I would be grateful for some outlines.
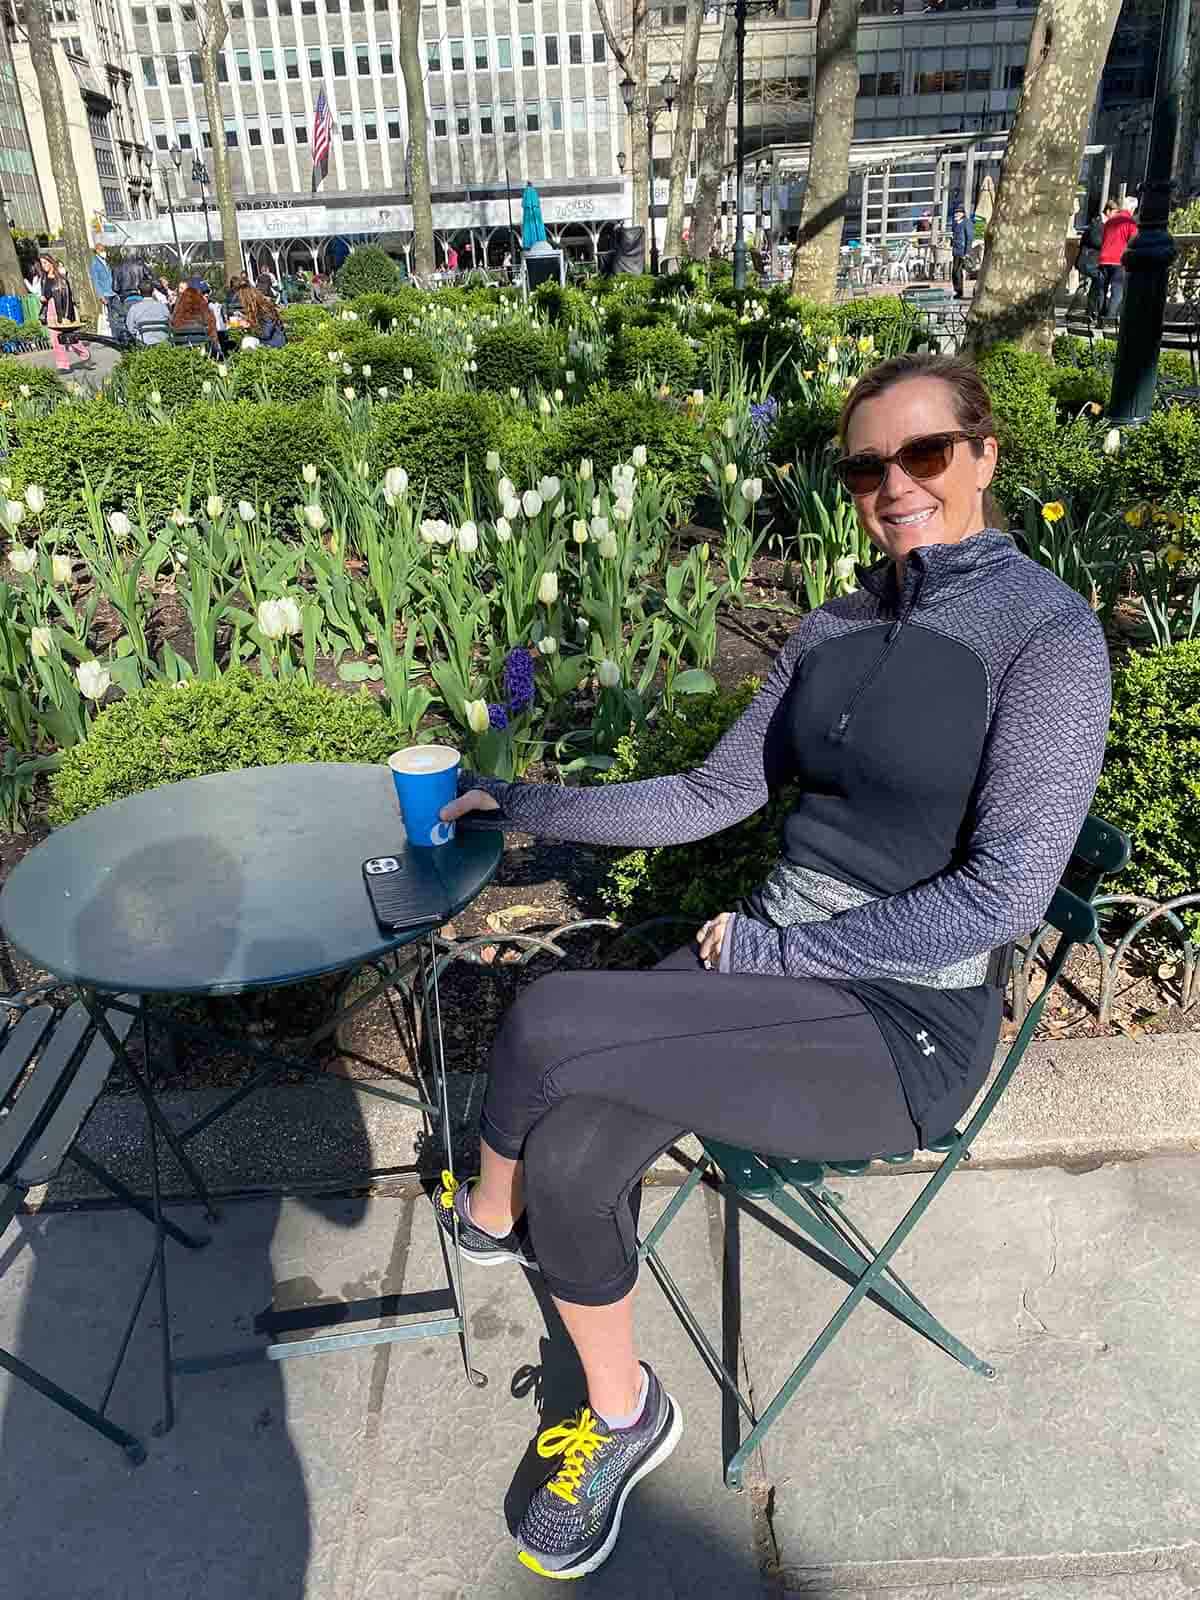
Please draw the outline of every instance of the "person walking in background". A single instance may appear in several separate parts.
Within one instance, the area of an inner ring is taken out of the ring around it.
[[[93,254],[89,269],[92,285],[103,314],[108,320],[108,329],[111,330],[113,308],[115,300],[114,276],[108,264],[106,247],[98,241],[93,248]],[[101,327],[100,332],[107,331]]]
[[[145,270],[136,255],[126,255],[119,260],[113,273],[113,293],[122,302],[139,293],[142,280],[145,275]]]
[[[1102,304],[1099,314],[1106,320],[1118,321],[1123,298],[1126,276],[1122,260],[1126,247],[1137,232],[1137,225],[1132,216],[1130,200],[1126,199],[1119,203],[1111,199],[1104,205],[1104,218],[1099,255],[1099,263],[1102,279]]]
[[[952,280],[955,295],[960,299],[965,298],[965,263],[974,242],[974,222],[967,218],[964,208],[960,205],[955,210],[950,232],[952,259]]]
[[[1075,263],[1080,280],[1069,310],[1078,313],[1085,311],[1094,319],[1099,317],[1103,300],[1104,284],[1100,263],[1100,253],[1103,235],[1103,221],[1099,212],[1081,233],[1077,258]]]
[[[90,352],[77,336],[80,323],[70,284],[62,264],[51,256],[43,254],[39,259],[42,305],[42,319],[47,329],[56,367],[61,373],[73,370],[69,355],[77,356],[81,364],[91,366]]]

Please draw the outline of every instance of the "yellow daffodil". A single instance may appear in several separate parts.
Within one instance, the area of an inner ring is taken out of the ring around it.
[[[1065,507],[1062,502],[1054,501],[1042,505],[1042,515],[1044,520],[1051,524],[1061,519],[1065,514]]]
[[[1124,520],[1128,526],[1136,529],[1143,525],[1146,515],[1146,508],[1142,506],[1136,506],[1131,508],[1124,513]]]
[[[1164,559],[1169,566],[1173,567],[1185,561],[1187,558],[1186,551],[1175,545],[1171,545],[1164,551]]]

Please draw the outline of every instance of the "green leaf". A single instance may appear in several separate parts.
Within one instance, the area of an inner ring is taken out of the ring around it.
[[[713,676],[707,671],[700,669],[691,669],[677,675],[673,684],[674,692],[686,694],[708,694],[716,692],[718,686]]]
[[[344,661],[339,664],[337,671],[339,678],[343,681],[353,683],[359,683],[367,681],[371,676],[371,670],[368,663],[360,661]]]

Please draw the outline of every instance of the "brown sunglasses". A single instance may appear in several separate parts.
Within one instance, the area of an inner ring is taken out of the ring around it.
[[[874,493],[883,483],[889,466],[895,462],[911,479],[925,481],[936,477],[949,469],[957,442],[982,438],[981,434],[964,431],[950,431],[919,437],[908,441],[894,454],[886,457],[875,453],[863,453],[842,458],[834,463],[834,469],[842,483],[853,496]]]

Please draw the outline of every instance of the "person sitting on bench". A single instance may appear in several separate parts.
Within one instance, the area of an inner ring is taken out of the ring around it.
[[[154,283],[149,278],[143,279],[138,292],[127,296],[125,307],[125,325],[133,343],[144,346],[151,346],[167,342],[170,336],[170,315],[167,306],[154,297]]]

